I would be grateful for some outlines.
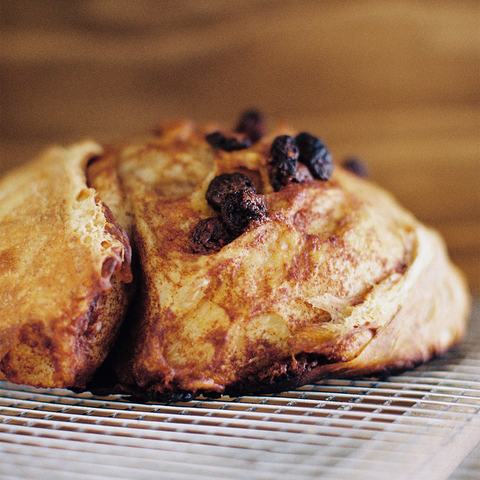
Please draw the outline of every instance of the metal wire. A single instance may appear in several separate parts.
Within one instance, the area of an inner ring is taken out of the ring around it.
[[[0,479],[36,478],[105,479],[266,479],[354,478],[359,479],[440,479],[469,480],[478,478],[480,434],[480,304],[476,302],[468,337],[463,344],[442,357],[413,371],[381,380],[374,379],[326,381],[277,395],[209,398],[174,404],[137,403],[116,395],[98,397],[89,393],[75,394],[66,390],[42,390],[0,382]]]

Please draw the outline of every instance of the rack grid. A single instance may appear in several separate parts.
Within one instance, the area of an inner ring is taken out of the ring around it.
[[[480,303],[477,299],[474,304],[469,334],[464,342],[443,356],[411,371],[381,379],[328,380],[276,395],[209,398],[177,403],[140,403],[119,395],[97,396],[90,393],[75,394],[67,390],[44,390],[0,382],[0,478],[71,479],[238,479],[261,480],[266,479],[295,480],[319,478],[366,479],[434,479],[471,480],[480,478]]]

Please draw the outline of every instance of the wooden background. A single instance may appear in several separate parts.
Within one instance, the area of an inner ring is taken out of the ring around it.
[[[240,111],[251,106],[262,109],[267,115],[283,117],[295,126],[321,136],[337,160],[352,153],[361,156],[369,164],[373,179],[390,190],[422,220],[443,232],[454,260],[468,275],[472,291],[480,293],[480,9],[478,1],[458,0],[416,1],[412,0],[326,1],[216,0],[197,1],[105,0],[74,1],[1,0],[0,62],[1,112],[0,173],[32,157],[50,143],[67,143],[89,136],[105,142],[150,128],[163,119],[189,117],[199,121],[218,119],[233,125]]]

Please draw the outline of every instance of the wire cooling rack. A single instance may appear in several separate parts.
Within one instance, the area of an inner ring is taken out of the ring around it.
[[[0,382],[0,478],[5,479],[160,479],[268,479],[295,480],[319,478],[352,479],[422,479],[478,480],[480,476],[480,303],[477,299],[466,341],[442,357],[415,370],[381,380],[326,381],[277,395],[207,398],[181,403],[136,403],[116,395],[101,397],[87,393],[77,394],[64,390],[41,390]]]

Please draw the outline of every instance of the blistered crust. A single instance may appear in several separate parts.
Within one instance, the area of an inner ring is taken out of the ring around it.
[[[132,281],[130,266],[131,251],[128,239],[122,227],[117,223],[108,207],[98,198],[95,191],[87,185],[85,173],[89,160],[103,152],[97,143],[87,141],[68,148],[52,148],[32,163],[13,172],[0,182],[0,286],[0,376],[10,381],[45,387],[83,387],[106,356],[111,347],[127,304],[126,284]]]

